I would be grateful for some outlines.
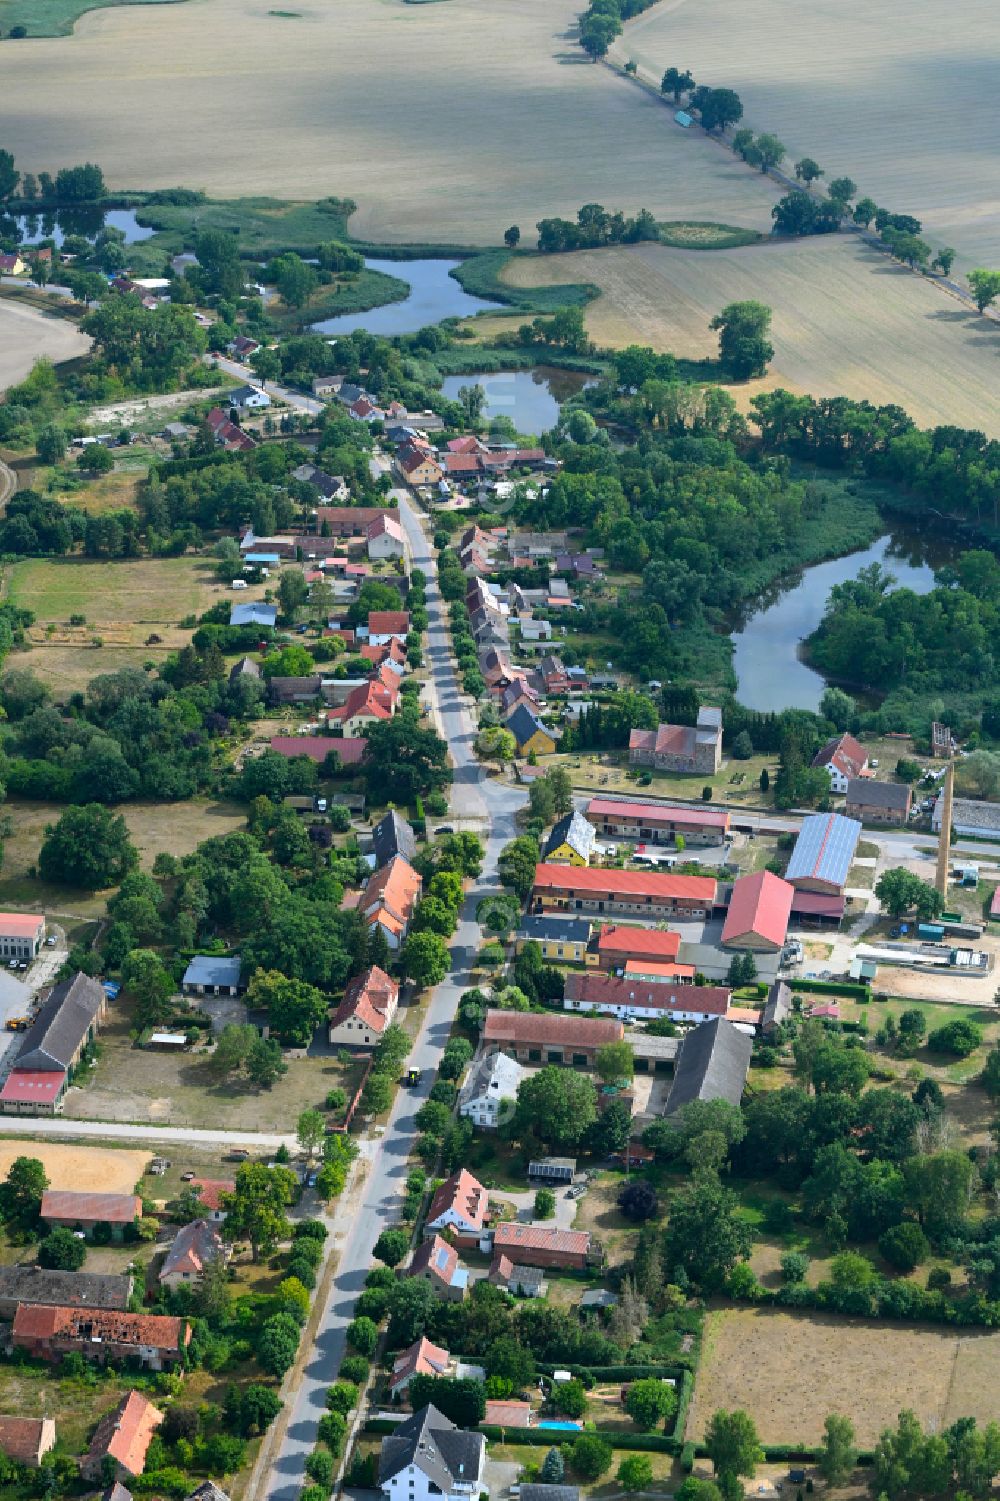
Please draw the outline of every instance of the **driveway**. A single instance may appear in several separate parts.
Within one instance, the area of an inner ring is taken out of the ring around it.
[[[556,1205],[554,1217],[544,1221],[535,1221],[533,1213],[535,1190],[525,1192],[491,1191],[490,1197],[492,1201],[499,1201],[512,1204],[515,1208],[517,1221],[524,1223],[535,1223],[546,1228],[571,1229],[580,1200],[566,1198],[567,1185],[556,1185],[552,1188],[555,1194]]]

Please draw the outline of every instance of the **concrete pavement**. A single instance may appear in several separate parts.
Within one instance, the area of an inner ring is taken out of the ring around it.
[[[288,1428],[257,1493],[263,1501],[295,1501],[304,1482],[304,1460],[316,1442],[317,1424],[325,1409],[323,1392],[335,1379],[346,1348],[345,1331],[372,1260],[372,1247],[382,1229],[398,1220],[410,1153],[417,1135],[415,1114],[428,1095],[463,991],[471,986],[471,969],[481,938],[474,911],[482,896],[497,889],[496,866],[500,849],[516,834],[515,814],[526,798],[520,789],[490,780],[472,753],[476,727],[456,678],[432,550],[410,499],[402,492],[397,496],[413,564],[427,575],[428,632],[425,657],[433,676],[428,696],[455,765],[451,804],[453,818],[482,822],[487,850],[482,875],[469,891],[451,947],[452,970],[433,992],[408,1062],[422,1070],[420,1087],[398,1090],[385,1130],[376,1144],[361,1193],[353,1203],[340,1202],[333,1217],[338,1233],[344,1230],[339,1268],[320,1321],[320,1330],[297,1390],[291,1395]]]
[[[85,1138],[134,1142],[166,1143],[173,1142],[186,1145],[228,1146],[273,1151],[283,1144],[293,1152],[299,1150],[295,1134],[286,1136],[232,1131],[218,1131],[192,1128],[68,1119],[63,1117],[25,1117],[4,1115],[0,1120],[0,1135],[50,1136],[58,1138]]]

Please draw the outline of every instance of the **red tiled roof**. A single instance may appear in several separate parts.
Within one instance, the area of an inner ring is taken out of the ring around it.
[[[360,905],[370,921],[385,919],[396,931],[400,931],[409,921],[421,889],[421,878],[403,857],[397,854],[384,866],[375,871],[367,882]]]
[[[390,719],[393,713],[394,695],[381,682],[370,680],[351,691],[343,705],[328,712],[328,720],[345,722],[358,716],[382,720]]]
[[[54,1441],[54,1427],[50,1427],[46,1434],[46,1419],[7,1415],[0,1415],[0,1451],[10,1459],[22,1464],[35,1466]]]
[[[410,625],[410,617],[407,611],[371,611],[368,617],[368,627],[371,635],[388,634],[407,635]]]
[[[349,1019],[358,1018],[374,1031],[381,1033],[388,1024],[398,1001],[398,986],[379,966],[371,966],[366,972],[353,978],[346,987],[342,1001],[331,1019],[330,1026],[337,1026]]]
[[[662,930],[656,930],[624,925],[602,925],[598,939],[598,950],[600,955],[613,955],[643,957],[666,961],[676,959],[681,941],[680,934]]]
[[[634,979],[590,971],[572,973],[567,976],[564,993],[566,1002],[578,1002],[609,1007],[635,1007],[654,1008],[664,1011],[695,1011],[724,1017],[727,1013],[731,991],[725,987],[697,987],[686,984],[675,987],[666,982],[655,981],[643,983]]]
[[[184,1319],[172,1316],[146,1315],[91,1308],[73,1308],[57,1305],[35,1305],[22,1303],[18,1305],[13,1324],[15,1343],[20,1339],[41,1340],[59,1337],[83,1339],[97,1336],[106,1341],[129,1345],[142,1345],[165,1351],[178,1351],[182,1341],[185,1345],[190,1342],[191,1330]]]
[[[532,1410],[530,1402],[515,1400],[487,1400],[485,1408],[484,1423],[504,1427],[528,1428],[531,1424]]]
[[[619,1041],[624,1037],[624,1025],[615,1018],[576,1016],[563,1013],[521,1013],[491,1009],[487,1011],[482,1034],[485,1041],[490,1042],[548,1046],[581,1046],[597,1048],[607,1043]]]
[[[572,1255],[584,1255],[590,1249],[590,1232],[569,1230],[527,1224],[520,1222],[505,1222],[497,1225],[494,1234],[494,1252],[510,1252],[516,1265],[519,1259],[517,1254],[531,1250],[546,1250]]]
[[[77,1220],[81,1222],[97,1222],[115,1224],[131,1224],[140,1217],[142,1210],[141,1200],[137,1195],[116,1193],[82,1192],[49,1189],[42,1194],[40,1215],[44,1219]]]
[[[431,1204],[427,1219],[428,1224],[432,1224],[443,1214],[452,1209],[463,1221],[477,1229],[482,1229],[488,1216],[489,1201],[487,1192],[474,1176],[463,1168],[442,1183],[435,1194]]]
[[[450,1285],[458,1268],[459,1260],[456,1249],[439,1235],[435,1234],[418,1248],[412,1259],[408,1275],[413,1276],[430,1270],[435,1277]]]
[[[33,937],[44,927],[45,919],[42,915],[5,912],[0,914],[0,929],[6,936]]]
[[[131,1477],[143,1473],[147,1451],[156,1428],[163,1422],[164,1414],[139,1392],[133,1389],[122,1399],[117,1408],[103,1417],[97,1427],[84,1462],[86,1468],[94,1470],[105,1456],[111,1456]]]
[[[867,754],[862,746],[853,736],[845,733],[828,741],[815,756],[812,763],[812,767],[832,766],[849,778],[859,777],[867,762]]]
[[[305,756],[320,765],[331,751],[335,751],[345,766],[360,763],[368,741],[360,737],[308,736],[280,736],[271,738],[270,749],[285,757]]]
[[[667,900],[683,899],[711,906],[715,901],[716,883],[713,878],[568,866],[541,863],[535,867],[534,891],[565,890],[606,894],[619,897],[646,896]]]
[[[723,944],[737,944],[746,935],[753,935],[767,942],[777,949],[783,945],[786,938],[794,891],[790,884],[766,869],[736,879],[721,938]]]
[[[393,1389],[408,1381],[415,1375],[441,1376],[446,1374],[450,1361],[450,1353],[445,1349],[435,1345],[425,1337],[421,1337],[398,1357],[394,1363],[390,1383]]]
[[[62,1072],[41,1072],[14,1068],[10,1073],[0,1093],[0,1102],[32,1103],[42,1105],[50,1105],[56,1101],[66,1082],[66,1075]]]
[[[223,1209],[222,1195],[233,1192],[235,1188],[235,1180],[219,1180],[196,1178],[191,1181],[191,1186],[197,1189],[201,1203],[211,1211],[217,1212]]]
[[[626,980],[640,980],[644,978],[652,978],[657,984],[670,979],[681,981],[693,978],[697,970],[694,965],[672,962],[668,962],[639,958],[629,958],[624,965],[624,976]]]
[[[600,821],[617,816],[628,819],[636,819],[654,826],[659,823],[685,824],[726,829],[729,823],[729,813],[725,811],[668,805],[637,800],[630,801],[596,797],[591,799],[586,810],[586,816],[593,821]]]

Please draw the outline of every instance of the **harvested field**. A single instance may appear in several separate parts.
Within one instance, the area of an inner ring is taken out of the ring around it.
[[[580,0],[499,0],[489,8],[470,0],[412,7],[397,0],[343,0],[335,7],[306,4],[294,20],[272,15],[255,0],[209,0],[202,4],[130,7],[89,12],[70,37],[0,48],[0,136],[25,171],[51,170],[81,160],[99,161],[113,187],[198,186],[218,195],[265,194],[312,200],[326,194],[352,197],[360,204],[350,230],[368,240],[498,244],[505,226],[518,221],[527,240],[541,216],[575,213],[580,204],[594,200],[632,212],[645,205],[662,219],[712,220],[767,231],[776,190],[699,131],[681,132],[662,102],[587,61],[574,38]],[[226,131],[240,119],[240,165],[203,146]]]
[[[106,1192],[129,1193],[144,1173],[146,1165],[152,1155],[148,1150],[117,1149],[94,1146],[65,1145],[46,1140],[36,1142],[21,1136],[10,1140],[0,1140],[0,1178],[5,1178],[13,1161],[19,1156],[29,1155],[42,1161],[52,1188],[85,1192]]]
[[[57,363],[81,356],[90,348],[90,341],[72,322],[5,297],[0,300],[0,393],[24,378],[38,360],[44,357]]]
[[[708,328],[712,318],[727,302],[755,298],[773,308],[772,340],[776,354],[765,383],[820,396],[845,395],[879,404],[898,403],[919,423],[973,425],[1000,437],[1000,408],[996,401],[1000,329],[968,310],[933,284],[904,269],[851,235],[707,253],[650,245],[511,260],[503,274],[512,284],[522,286],[587,281],[600,285],[603,295],[586,309],[587,328],[597,343],[617,348],[637,342],[693,360],[717,355],[717,337]],[[734,390],[749,395],[763,383],[749,383]]]
[[[959,1417],[973,1416],[982,1423],[1000,1418],[1000,1395],[989,1375],[1000,1355],[1000,1333],[955,1333],[947,1330],[820,1317],[761,1309],[742,1309],[711,1312],[706,1324],[701,1365],[688,1420],[687,1437],[700,1439],[714,1410],[740,1408],[754,1413],[762,1442],[814,1444],[821,1440],[825,1415],[834,1411],[852,1419],[860,1447],[871,1447],[884,1427],[894,1424],[900,1409],[911,1408],[926,1428],[939,1432]]]
[[[963,266],[1000,264],[1000,192],[995,167],[1000,145],[1000,117],[996,109],[995,86],[1000,47],[994,0],[955,0],[945,15],[934,0],[888,0],[875,6],[864,0],[816,0],[806,8],[791,8],[786,0],[760,0],[751,7],[740,0],[676,0],[657,6],[629,25],[612,52],[619,60],[636,59],[643,77],[658,83],[667,64],[690,68],[697,79],[737,90],[745,107],[744,125],[777,134],[788,150],[790,162],[812,155],[830,178],[848,174],[875,201],[919,217],[936,243],[957,247]]]
[[[214,580],[211,560],[183,557],[177,558],[90,562],[78,559],[30,560],[12,566],[6,591],[13,602],[34,612],[40,625],[49,622],[67,623],[70,614],[81,613],[87,616],[87,638],[100,631],[101,625],[130,629],[136,626],[166,624],[203,611],[218,601],[224,587]]]

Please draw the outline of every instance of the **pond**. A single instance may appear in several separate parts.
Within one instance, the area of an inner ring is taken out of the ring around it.
[[[156,231],[138,224],[135,211],[127,209],[102,210],[95,206],[81,206],[76,208],[64,208],[53,212],[13,216],[14,232],[19,236],[21,244],[30,245],[51,237],[59,247],[67,235],[80,234],[92,239],[106,226],[123,230],[126,244],[149,239]]]
[[[312,324],[313,331],[326,334],[347,333],[360,329],[386,337],[411,333],[449,317],[468,316],[499,304],[467,294],[449,272],[462,263],[456,259],[421,259],[402,261],[367,258],[365,267],[410,283],[410,293],[406,298],[360,313],[345,314]]]
[[[530,370],[499,372],[480,372],[444,378],[442,393],[450,399],[457,399],[460,387],[477,384],[484,389],[486,396],[483,414],[487,420],[509,416],[518,432],[538,435],[551,429],[558,420],[561,404],[595,381],[579,372],[543,365]]]
[[[738,680],[737,697],[745,707],[764,712],[790,708],[817,709],[827,683],[822,674],[802,661],[799,654],[802,641],[820,624],[831,586],[855,577],[862,568],[876,561],[894,576],[898,584],[923,595],[934,586],[934,570],[954,558],[962,548],[950,545],[946,539],[899,526],[869,547],[811,567],[775,585],[734,635],[733,667]]]

